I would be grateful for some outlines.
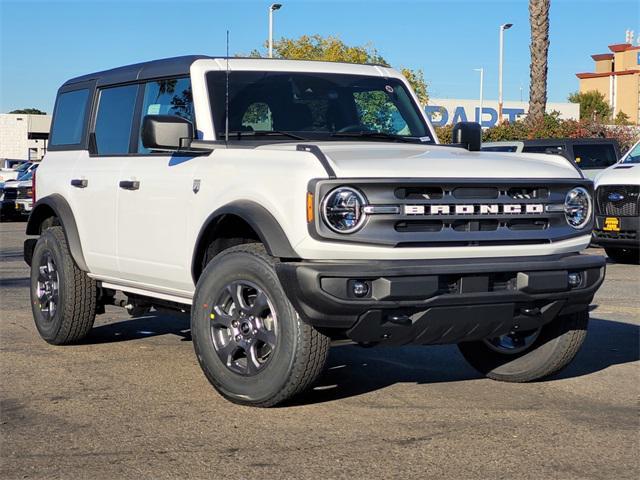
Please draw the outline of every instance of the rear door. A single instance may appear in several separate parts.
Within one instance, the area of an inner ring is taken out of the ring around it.
[[[143,147],[140,138],[140,126],[145,115],[176,115],[194,122],[193,104],[190,78],[183,77],[150,81],[141,85],[141,95],[134,123],[134,134],[132,140],[132,154],[127,158],[119,179],[130,187],[120,189],[118,209],[118,254],[122,279],[140,286],[179,295],[183,292],[187,295],[193,288],[190,273],[191,253],[185,248],[187,227],[190,218],[191,204],[195,200],[194,185],[195,156],[173,155],[167,152],[153,152]]]
[[[117,203],[120,192],[118,184],[124,164],[129,153],[130,137],[138,87],[134,84],[102,88],[97,91],[94,117],[91,123],[89,152],[83,151],[76,164],[70,189],[74,200],[73,208],[76,215],[84,255],[91,272],[102,277],[118,277],[119,269],[117,258]]]

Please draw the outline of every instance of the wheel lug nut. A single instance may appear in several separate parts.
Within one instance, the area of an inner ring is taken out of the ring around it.
[[[236,335],[235,339],[236,341],[240,341],[242,338],[242,336],[240,335]]]
[[[238,325],[238,321],[234,321],[236,320],[232,321],[232,327],[237,328],[239,324]]]
[[[255,328],[252,333],[255,335],[256,333],[257,335],[257,331]]]

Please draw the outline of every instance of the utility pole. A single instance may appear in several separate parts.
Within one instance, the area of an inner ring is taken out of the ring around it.
[[[498,123],[502,123],[503,96],[503,72],[504,50],[504,31],[507,30],[514,25],[510,23],[500,25],[499,36],[499,80],[498,103]]]
[[[480,86],[479,105],[479,109],[478,122],[482,128],[483,101],[483,86],[484,68],[482,67],[480,68],[473,69],[476,71],[480,73]]]
[[[282,6],[282,4],[275,3],[270,5],[269,10],[269,26],[268,49],[268,57],[273,59],[273,12],[280,9]]]

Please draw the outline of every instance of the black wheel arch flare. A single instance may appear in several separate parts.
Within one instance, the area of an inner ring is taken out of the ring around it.
[[[192,258],[191,271],[194,284],[197,282],[206,250],[208,238],[207,232],[226,215],[235,215],[247,223],[257,235],[264,246],[268,254],[277,258],[298,259],[299,255],[295,252],[282,228],[272,214],[264,207],[254,201],[246,200],[237,200],[219,208],[209,215],[201,228],[196,241]]]
[[[76,221],[71,208],[65,198],[59,194],[52,194],[38,200],[34,206],[33,210],[29,217],[26,229],[26,235],[40,235],[42,222],[48,218],[53,214],[57,217],[62,227],[72,256],[79,269],[86,272],[89,272],[83,253]]]

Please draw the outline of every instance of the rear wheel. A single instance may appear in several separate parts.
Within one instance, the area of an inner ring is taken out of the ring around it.
[[[198,282],[191,312],[192,337],[197,357],[207,378],[220,393],[235,403],[265,407],[274,406],[305,390],[317,377],[324,366],[329,346],[329,338],[302,322],[283,291],[274,268],[274,261],[260,244],[245,244],[223,251],[208,264]]]
[[[59,345],[73,343],[83,339],[90,331],[94,323],[96,311],[96,283],[77,267],[70,253],[62,227],[54,226],[43,231],[34,248],[31,266],[31,305],[36,326],[42,338],[49,343]]]
[[[583,343],[586,336],[589,315],[587,309],[577,313],[558,317],[540,329],[510,334],[490,339],[459,344],[459,349],[469,364],[481,373],[494,380],[513,382],[527,382],[543,378],[558,372],[570,363]]]
[[[605,251],[608,257],[618,263],[629,264],[640,264],[640,249],[617,248],[607,247]]]

